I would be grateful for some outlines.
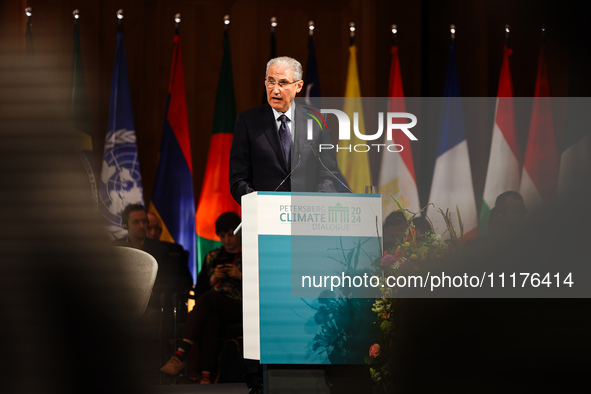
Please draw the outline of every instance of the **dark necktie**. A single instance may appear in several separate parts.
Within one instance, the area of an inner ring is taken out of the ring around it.
[[[291,165],[291,135],[289,127],[287,123],[288,119],[286,115],[282,114],[278,119],[280,120],[281,124],[279,128],[279,135],[285,159],[289,168]]]

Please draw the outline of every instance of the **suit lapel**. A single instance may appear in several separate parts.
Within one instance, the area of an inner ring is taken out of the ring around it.
[[[282,164],[284,170],[289,171],[283,152],[279,138],[276,122],[274,118],[274,114],[270,106],[266,105],[268,106],[264,106],[263,115],[264,125],[265,131],[264,133],[277,157],[278,161]]]
[[[308,129],[307,124],[310,117],[306,115],[306,109],[301,105],[297,105],[295,113],[295,123],[296,125],[295,140],[300,152],[302,152],[306,146],[310,145],[319,138],[320,130],[315,122],[312,123],[312,140],[308,141]]]

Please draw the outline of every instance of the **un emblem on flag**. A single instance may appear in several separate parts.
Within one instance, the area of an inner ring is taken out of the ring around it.
[[[108,220],[108,230],[117,238],[125,236],[125,230],[121,229],[120,216],[125,206],[132,204],[143,204],[143,195],[140,170],[136,142],[135,131],[122,129],[115,131],[109,131],[106,138],[101,175],[100,200],[102,215]]]

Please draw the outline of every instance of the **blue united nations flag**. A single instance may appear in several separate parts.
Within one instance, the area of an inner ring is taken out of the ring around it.
[[[117,33],[117,46],[112,76],[109,110],[108,130],[106,136],[100,181],[99,202],[101,213],[107,220],[108,230],[114,238],[121,238],[126,235],[126,231],[122,229],[120,216],[125,206],[132,204],[144,204],[141,177],[138,157],[129,86],[125,51],[122,32]]]

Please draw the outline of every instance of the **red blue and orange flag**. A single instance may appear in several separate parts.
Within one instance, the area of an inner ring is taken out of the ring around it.
[[[177,31],[174,37],[174,46],[164,125],[162,135],[159,159],[150,208],[161,220],[163,231],[161,240],[180,244],[185,250],[189,251],[189,267],[195,281],[197,273],[195,246],[195,224],[194,219],[195,209],[192,174],[192,164],[183,66],[180,35]]]

